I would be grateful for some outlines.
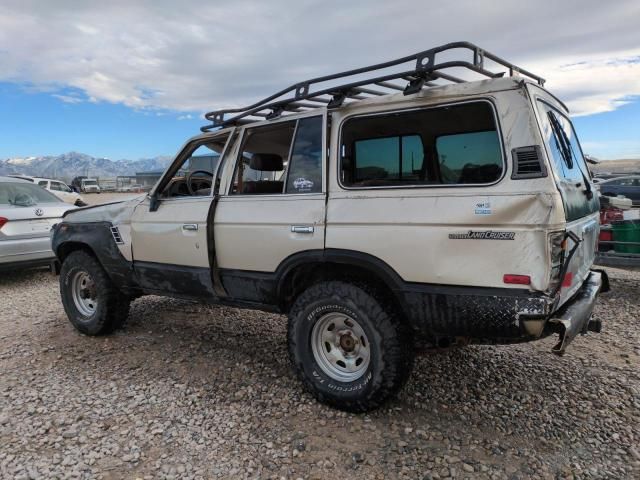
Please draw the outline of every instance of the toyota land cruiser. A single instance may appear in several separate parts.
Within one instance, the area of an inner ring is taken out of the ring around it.
[[[598,293],[608,287],[606,274],[591,269],[598,236],[598,200],[565,104],[545,89],[543,79],[467,42],[456,42],[385,63],[300,82],[248,107],[210,112],[203,133],[189,140],[148,195],[128,201],[70,211],[54,229],[51,243],[61,265],[60,284],[63,305],[73,326],[87,335],[103,335],[123,325],[132,299],[145,294],[158,294],[288,314],[288,343],[291,360],[302,382],[321,401],[352,412],[373,409],[395,393],[409,377],[416,348],[466,343],[516,343],[559,334],[554,353],[562,354],[577,334],[600,330],[600,321],[590,317]]]

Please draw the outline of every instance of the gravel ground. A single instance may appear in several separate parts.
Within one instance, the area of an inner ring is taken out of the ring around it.
[[[0,280],[0,478],[319,478],[494,478],[498,479],[551,478],[640,478],[640,339],[638,318],[640,274],[611,270],[613,291],[602,298],[594,313],[604,321],[604,333],[577,338],[562,359],[549,353],[553,338],[525,345],[492,347],[477,346],[420,356],[408,387],[384,408],[367,415],[345,414],[316,403],[295,379],[287,359],[284,317],[262,313],[153,297],[140,298],[133,305],[127,329],[108,337],[92,338],[77,334],[67,321],[58,297],[57,278],[46,272],[3,274]]]

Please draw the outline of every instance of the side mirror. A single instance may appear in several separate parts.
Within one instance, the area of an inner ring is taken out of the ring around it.
[[[159,200],[156,194],[150,195],[150,199],[149,210],[150,212],[154,212],[158,210],[159,204]]]

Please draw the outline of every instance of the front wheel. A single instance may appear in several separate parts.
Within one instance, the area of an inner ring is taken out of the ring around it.
[[[305,385],[318,400],[339,409],[354,412],[363,412],[376,408],[400,389],[409,377],[413,363],[413,344],[409,332],[399,319],[392,306],[386,304],[366,288],[339,281],[332,281],[315,284],[298,297],[291,309],[289,317],[288,334],[289,353],[298,375]]]
[[[122,326],[127,319],[131,299],[119,291],[110,279],[96,258],[84,251],[75,251],[68,255],[63,262],[60,273],[60,289],[63,306],[70,321],[75,328],[82,333],[93,336],[107,334]]]

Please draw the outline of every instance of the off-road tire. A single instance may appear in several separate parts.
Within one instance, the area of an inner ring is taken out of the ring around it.
[[[131,299],[120,291],[113,283],[97,259],[87,252],[79,250],[71,253],[65,258],[60,271],[60,289],[62,302],[66,313],[71,323],[77,330],[86,335],[95,336],[108,334],[123,326],[128,316]],[[97,305],[92,315],[85,315],[79,310],[74,301],[72,290],[72,278],[80,272],[86,272],[91,278],[95,285]]]
[[[399,391],[409,377],[413,366],[414,351],[412,338],[407,327],[400,321],[398,314],[390,303],[381,300],[385,297],[363,285],[357,285],[340,281],[328,281],[312,285],[296,299],[290,310],[288,325],[288,348],[291,361],[298,376],[309,391],[321,402],[341,410],[352,412],[364,412],[377,408]],[[314,325],[328,313],[334,312],[344,314],[354,319],[364,331],[368,340],[370,351],[368,368],[362,376],[352,381],[339,381],[326,374],[314,355],[312,347]]]

